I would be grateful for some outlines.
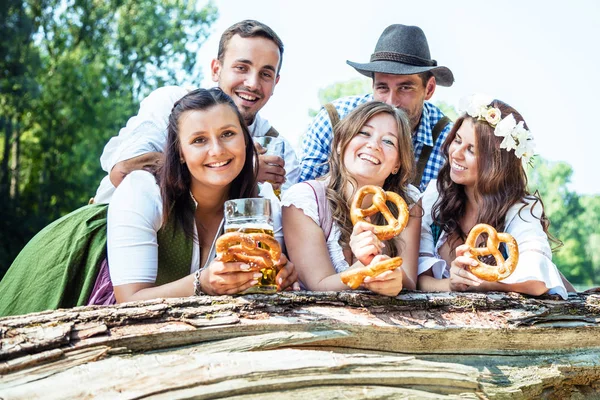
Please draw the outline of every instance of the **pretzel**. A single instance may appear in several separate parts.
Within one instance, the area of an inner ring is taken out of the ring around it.
[[[237,261],[249,264],[252,270],[259,270],[267,268],[271,268],[279,266],[281,253],[281,248],[277,240],[270,235],[262,233],[256,233],[228,232],[219,237],[216,243],[216,247],[217,259],[224,262],[230,262]],[[258,242],[269,248],[265,249],[258,246]]]
[[[401,233],[408,223],[409,215],[408,206],[402,197],[396,193],[384,190],[380,187],[372,185],[366,185],[359,189],[355,196],[351,206],[350,216],[353,224],[355,224],[359,221],[365,221],[365,218],[380,212],[389,224],[381,226],[372,224],[375,228],[375,234],[381,241],[391,239]],[[361,207],[364,197],[368,194],[373,194],[373,204],[369,207],[363,210]],[[398,207],[398,218],[394,217],[386,204],[386,199],[392,202]]]
[[[363,282],[366,277],[375,277],[387,271],[401,267],[403,261],[401,257],[394,257],[369,266],[345,271],[340,274],[342,282],[354,289],[358,288]]]
[[[477,224],[470,231],[465,243],[469,246],[472,259],[478,262],[478,266],[469,266],[469,271],[479,278],[484,280],[493,282],[505,279],[513,273],[517,266],[519,255],[518,246],[514,237],[507,233],[498,233],[492,226],[485,224]],[[488,233],[488,238],[485,247],[476,247],[476,239],[483,233]],[[496,265],[492,266],[484,263],[478,257],[485,256],[492,255],[496,261]],[[500,241],[506,243],[509,257],[505,261],[499,250]]]

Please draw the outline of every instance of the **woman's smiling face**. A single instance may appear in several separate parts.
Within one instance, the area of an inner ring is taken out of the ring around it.
[[[398,131],[398,125],[396,119],[388,113],[382,112],[371,117],[354,137],[348,143],[343,154],[343,161],[347,170],[357,181],[360,187],[368,184],[382,186],[389,175],[399,168]]]
[[[238,119],[231,106],[224,104],[219,104],[205,110],[184,111],[179,120],[179,137],[181,145],[181,155],[192,176],[191,188],[193,192],[203,188],[228,188],[231,183],[241,172],[246,159],[246,151],[244,135]]]
[[[463,122],[458,130],[454,139],[450,145],[448,151],[450,170],[450,177],[455,183],[470,187],[474,186],[477,181],[478,161],[478,157],[476,149],[475,128],[471,118],[466,118]]]

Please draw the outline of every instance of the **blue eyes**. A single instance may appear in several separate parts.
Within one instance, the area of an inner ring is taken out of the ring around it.
[[[382,142],[387,145],[391,146],[395,146],[395,142],[389,139],[382,139]],[[357,135],[361,135],[367,137],[371,137],[371,133],[363,131],[359,131]]]

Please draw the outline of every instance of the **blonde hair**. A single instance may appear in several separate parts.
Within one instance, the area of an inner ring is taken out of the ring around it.
[[[400,166],[397,174],[390,174],[385,180],[383,189],[397,193],[409,204],[413,203],[407,193],[407,185],[411,182],[414,172],[414,157],[410,125],[405,112],[385,103],[373,101],[359,106],[338,123],[334,129],[334,136],[329,159],[329,184],[327,190],[327,197],[332,214],[333,221],[337,223],[341,232],[339,243],[343,248],[348,245],[353,226],[350,218],[349,201],[344,198],[345,189],[349,183],[353,188],[350,202],[357,190],[357,181],[353,178],[344,165],[343,155],[348,144],[361,130],[368,121],[377,114],[384,113],[391,115],[396,121],[398,134],[398,150]],[[378,214],[373,222],[381,225],[384,221],[382,216]],[[397,249],[393,246],[386,246],[392,256],[396,255]],[[391,212],[398,212],[392,204]]]

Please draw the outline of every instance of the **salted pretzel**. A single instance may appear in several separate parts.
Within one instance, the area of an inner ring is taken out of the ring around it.
[[[402,265],[403,261],[401,257],[394,257],[369,266],[345,271],[340,274],[342,282],[354,289],[358,288],[363,282],[366,277],[375,277],[387,271],[396,269]]]
[[[498,233],[492,226],[485,224],[477,224],[470,231],[465,244],[470,247],[471,258],[478,262],[478,266],[469,266],[470,272],[481,279],[494,282],[505,279],[513,273],[517,266],[519,255],[518,245],[514,237],[507,233]],[[476,240],[483,232],[488,234],[486,247],[476,247]],[[508,259],[504,260],[504,258],[498,249],[500,242],[505,242],[508,250]],[[489,265],[481,261],[478,257],[485,256],[492,255],[496,262],[495,266]]]
[[[230,232],[224,234],[217,239],[216,246],[217,259],[224,262],[228,262],[237,261],[246,263],[250,265],[252,270],[260,270],[266,268],[270,268],[279,266],[281,252],[281,248],[277,240],[270,235],[262,233],[252,233]],[[265,249],[258,246],[259,243],[269,248]]]
[[[360,221],[365,221],[365,218],[380,212],[389,224],[380,226],[371,224],[375,227],[375,235],[381,240],[388,240],[400,234],[407,224],[409,217],[409,212],[407,204],[401,196],[396,193],[384,190],[380,187],[372,185],[365,185],[356,194],[351,205],[350,215],[353,225]],[[363,210],[361,207],[364,197],[368,194],[373,194],[373,204],[369,207]],[[385,201],[390,201],[397,206],[399,213],[397,218],[393,216],[388,207]]]

